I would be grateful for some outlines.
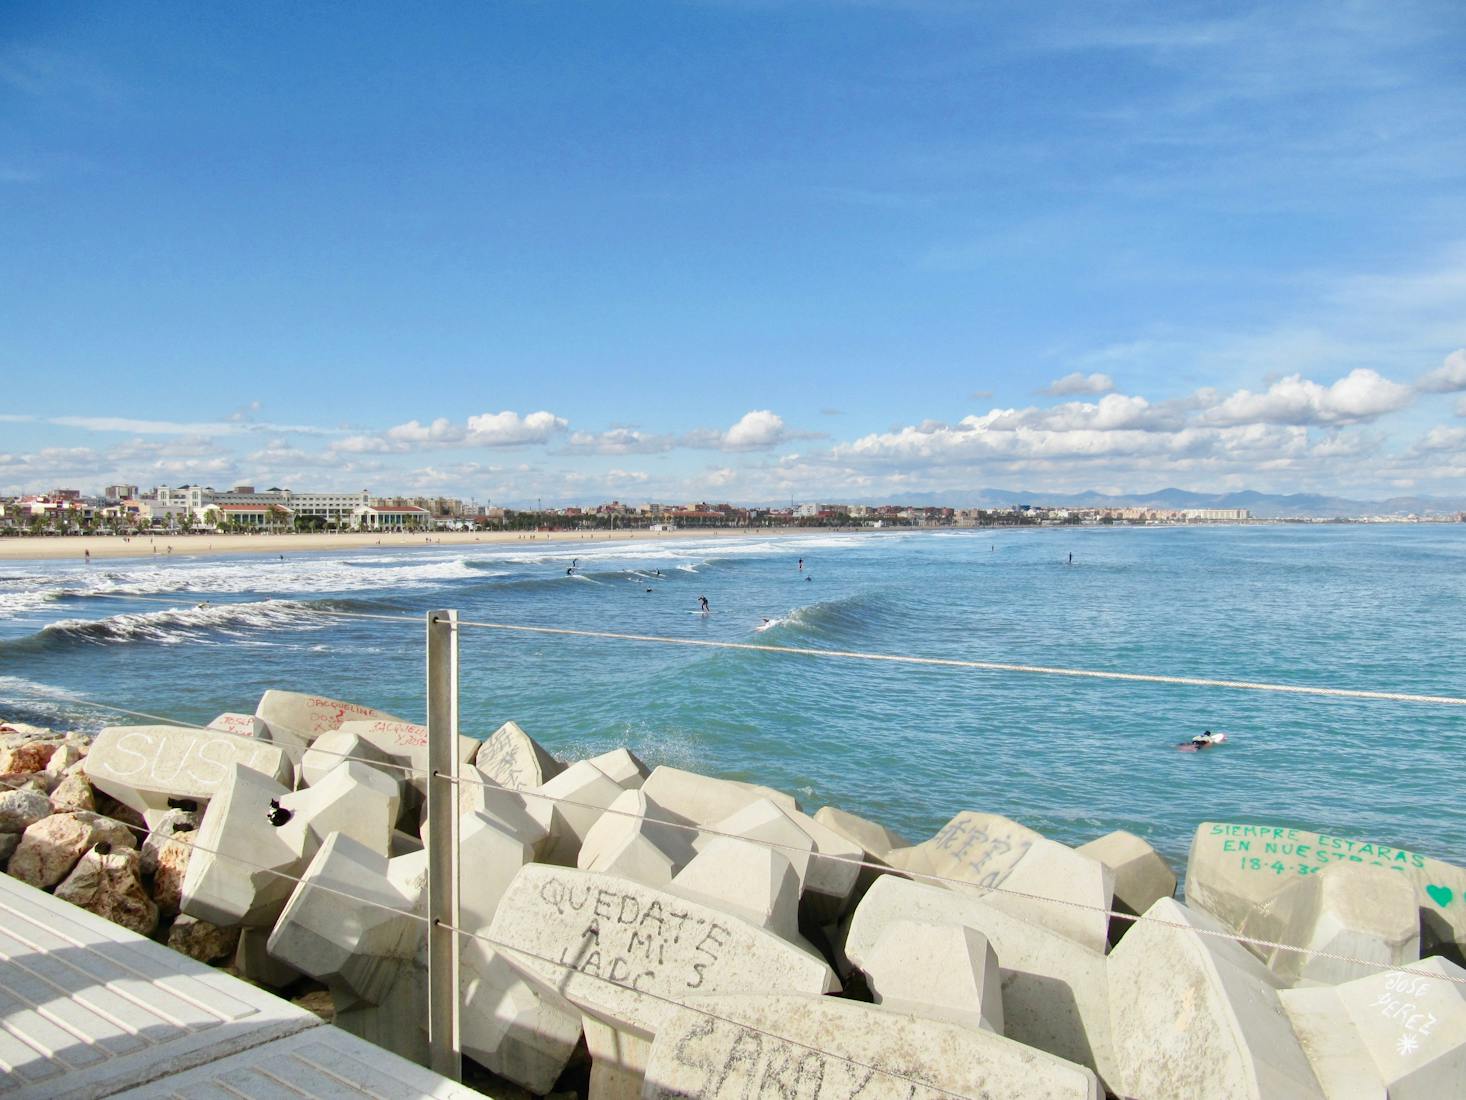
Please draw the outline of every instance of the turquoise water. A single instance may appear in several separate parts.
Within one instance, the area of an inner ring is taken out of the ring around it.
[[[642,543],[527,544],[83,563],[10,563],[0,566],[0,717],[93,729],[121,720],[60,693],[194,723],[253,705],[271,686],[339,696],[423,720],[422,625],[327,616],[326,611],[419,616],[430,607],[456,608],[464,619],[669,635],[690,638],[1455,696],[1466,696],[1466,525],[1071,529],[846,534]],[[626,744],[646,760],[766,783],[793,792],[809,810],[830,802],[922,840],[962,808],[1001,812],[1070,844],[1122,827],[1142,835],[1179,863],[1198,820],[1225,819],[1293,825],[1362,837],[1466,864],[1466,708],[1258,693],[519,634],[464,628],[460,717],[465,731],[484,735],[512,717],[562,758]],[[1206,754],[1178,754],[1170,746],[1204,728],[1228,731],[1233,742]],[[714,613],[695,615],[698,595],[707,595]]]

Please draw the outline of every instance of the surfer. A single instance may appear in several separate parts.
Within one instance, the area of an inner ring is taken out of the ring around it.
[[[803,572],[804,565],[802,557],[798,559],[798,568],[800,572]]]
[[[1176,747],[1185,751],[1202,751],[1227,741],[1226,733],[1213,733],[1208,729],[1201,734],[1193,736],[1189,741],[1179,743]]]
[[[698,598],[700,612],[706,614],[710,612],[710,607],[708,599],[705,595],[700,595]]]
[[[1068,560],[1067,564],[1072,566],[1073,562],[1073,554],[1071,551],[1068,555]]]

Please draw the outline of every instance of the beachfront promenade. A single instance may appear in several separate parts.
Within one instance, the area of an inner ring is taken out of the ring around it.
[[[77,1100],[106,1097],[144,1098],[220,1096],[395,1097],[473,1098],[481,1095],[332,1026],[302,1008],[5,875],[0,875],[0,1095],[8,1100]]]

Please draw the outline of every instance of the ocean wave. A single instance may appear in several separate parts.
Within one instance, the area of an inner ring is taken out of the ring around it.
[[[324,629],[336,620],[318,613],[329,608],[327,604],[285,600],[270,600],[246,603],[201,603],[195,606],[126,613],[98,619],[64,619],[47,625],[34,634],[0,644],[1,649],[51,648],[71,644],[105,645],[118,643],[145,642],[164,645],[191,644],[239,644],[250,633],[258,631]]]

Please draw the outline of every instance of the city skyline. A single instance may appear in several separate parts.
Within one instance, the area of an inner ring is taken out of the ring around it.
[[[1308,492],[1365,499],[1466,493],[1466,82],[1456,58],[1466,15],[1457,5],[1069,5],[1050,11],[928,3],[729,3],[443,7],[407,22],[392,6],[361,5],[348,20],[270,3],[227,12],[18,5],[0,39],[0,200],[8,209],[0,260],[0,362],[8,381],[0,418],[0,494],[107,482],[354,486],[515,502],[618,499],[888,499],[997,485],[1040,492]]]

